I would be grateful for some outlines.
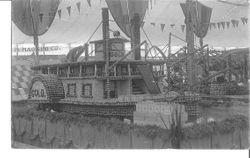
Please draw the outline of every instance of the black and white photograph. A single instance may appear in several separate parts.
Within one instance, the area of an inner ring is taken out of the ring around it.
[[[250,141],[249,122],[249,92],[250,76],[249,55],[250,37],[249,30],[250,0],[245,0],[11,0],[11,82],[11,105],[10,128],[7,128],[11,134],[10,142],[12,149],[125,149],[133,150],[142,149],[162,149],[166,151],[174,149],[207,149],[212,150],[223,149],[236,150],[243,149],[248,150]]]

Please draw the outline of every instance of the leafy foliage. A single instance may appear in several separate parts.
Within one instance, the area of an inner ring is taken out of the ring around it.
[[[13,113],[13,116],[17,118],[24,118],[30,120],[36,117],[40,119],[46,119],[52,122],[63,121],[66,125],[73,124],[83,127],[82,126],[88,124],[99,129],[104,128],[111,130],[115,133],[122,135],[128,134],[132,130],[135,134],[146,137],[152,139],[159,138],[166,141],[171,138],[171,131],[160,127],[156,126],[149,125],[143,126],[132,124],[128,124],[121,121],[117,119],[112,118],[112,119],[97,117],[88,117],[80,115],[74,115],[67,113],[58,113],[54,112],[54,113],[49,112],[37,111],[33,109],[26,110],[20,111]],[[249,121],[247,117],[240,115],[236,115],[220,122],[216,122],[201,124],[194,124],[193,126],[189,127],[182,128],[182,139],[197,139],[211,136],[211,134],[224,134],[233,132],[238,129],[249,129]]]

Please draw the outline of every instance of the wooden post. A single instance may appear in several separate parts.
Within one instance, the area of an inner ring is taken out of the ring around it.
[[[118,76],[116,74],[116,66],[114,66],[114,76]]]
[[[68,65],[67,77],[71,76],[70,75],[70,65]]]
[[[82,65],[80,63],[80,68],[79,77],[82,77]]]
[[[169,45],[168,53],[168,57],[167,70],[167,75],[168,83],[170,83],[170,65],[169,67],[170,63],[171,49],[171,31],[169,34],[169,41],[168,45]]]
[[[140,18],[139,14],[134,14],[133,18],[131,20],[131,49],[132,49],[136,46],[140,44]],[[135,49],[134,54],[135,60],[141,60],[141,51],[140,47],[139,47]]]
[[[242,83],[247,84],[248,84],[248,66],[249,64],[247,60],[248,60],[248,57],[246,53],[244,55],[244,60],[243,58],[244,62],[244,65],[243,63],[244,69],[244,82]]]
[[[131,67],[129,62],[128,65],[128,75],[131,76]]]
[[[190,11],[192,1],[190,0],[186,0],[186,13],[187,11],[186,20],[186,35],[187,49],[187,53],[189,56],[187,61],[189,62],[187,63],[188,69],[188,81],[189,85],[192,85],[196,83],[196,79],[195,66],[193,58],[194,58],[194,54],[191,53],[194,51],[194,31],[193,33],[191,18],[189,13]]]
[[[228,72],[228,80],[229,82],[233,79],[232,78],[231,75],[232,77],[231,73],[231,69],[230,71],[231,65],[231,61],[232,63],[231,59],[231,55],[228,55],[227,62],[227,68],[229,69]]]
[[[96,78],[97,74],[97,64],[95,64],[94,67],[94,75]]]
[[[102,24],[103,28],[103,50],[105,62],[105,69],[106,83],[107,99],[110,99],[110,87],[109,70],[109,62],[110,58],[109,47],[109,40],[110,36],[109,31],[109,13],[108,8],[102,8],[102,14],[103,26]]]
[[[16,44],[16,54],[18,57],[19,53],[18,44]]]
[[[38,35],[35,34],[33,37],[34,38],[35,52],[36,50],[35,57],[35,65],[39,65],[39,46],[38,39]]]
[[[57,66],[57,75],[59,75],[59,66]]]
[[[89,50],[87,45],[85,52],[85,61],[88,61],[89,57]]]

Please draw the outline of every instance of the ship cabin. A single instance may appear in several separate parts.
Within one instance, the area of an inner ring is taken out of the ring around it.
[[[105,56],[103,52],[103,40],[91,41],[89,47],[94,48],[92,52],[87,54],[91,54],[86,61],[86,57],[81,61],[67,63],[63,63],[46,65],[41,65],[32,67],[36,74],[52,74],[57,75],[63,84],[65,96],[66,99],[88,100],[93,99],[98,100],[107,98],[106,82],[107,78],[105,75]],[[110,98],[117,98],[120,96],[144,94],[150,93],[150,87],[153,83],[152,77],[156,80],[164,75],[166,70],[164,68],[164,62],[162,61],[155,62],[155,64],[150,64],[148,72],[144,73],[144,76],[138,68],[138,65],[148,65],[145,59],[139,60],[135,60],[133,53],[125,59],[116,64],[109,72],[110,88]],[[130,41],[120,38],[109,38],[109,52],[110,56],[109,65],[113,64],[118,60],[122,58],[126,53],[125,47],[125,43]],[[147,75],[153,75],[148,78]],[[145,77],[149,79],[145,80]]]

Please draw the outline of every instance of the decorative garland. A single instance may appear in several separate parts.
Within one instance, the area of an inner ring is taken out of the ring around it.
[[[104,127],[120,135],[127,135],[131,131],[139,136],[144,136],[151,139],[160,138],[166,141],[170,139],[170,130],[164,129],[158,126],[148,125],[144,126],[132,124],[128,124],[116,119],[112,119],[97,117],[87,117],[80,115],[72,115],[68,113],[53,113],[49,112],[37,111],[33,109],[28,109],[30,110],[25,110],[13,113],[13,117],[26,119],[31,120],[36,117],[40,119],[45,119],[49,120],[53,122],[61,121],[67,124],[74,124],[79,126],[83,126],[89,124],[94,127],[97,127],[98,130]],[[190,127],[186,127],[182,129],[183,139],[197,139],[201,138],[208,137],[214,134],[228,134],[240,129],[241,130],[249,128],[249,121],[247,117],[240,115],[236,115],[229,118],[219,122],[215,122],[202,124],[195,124]]]

